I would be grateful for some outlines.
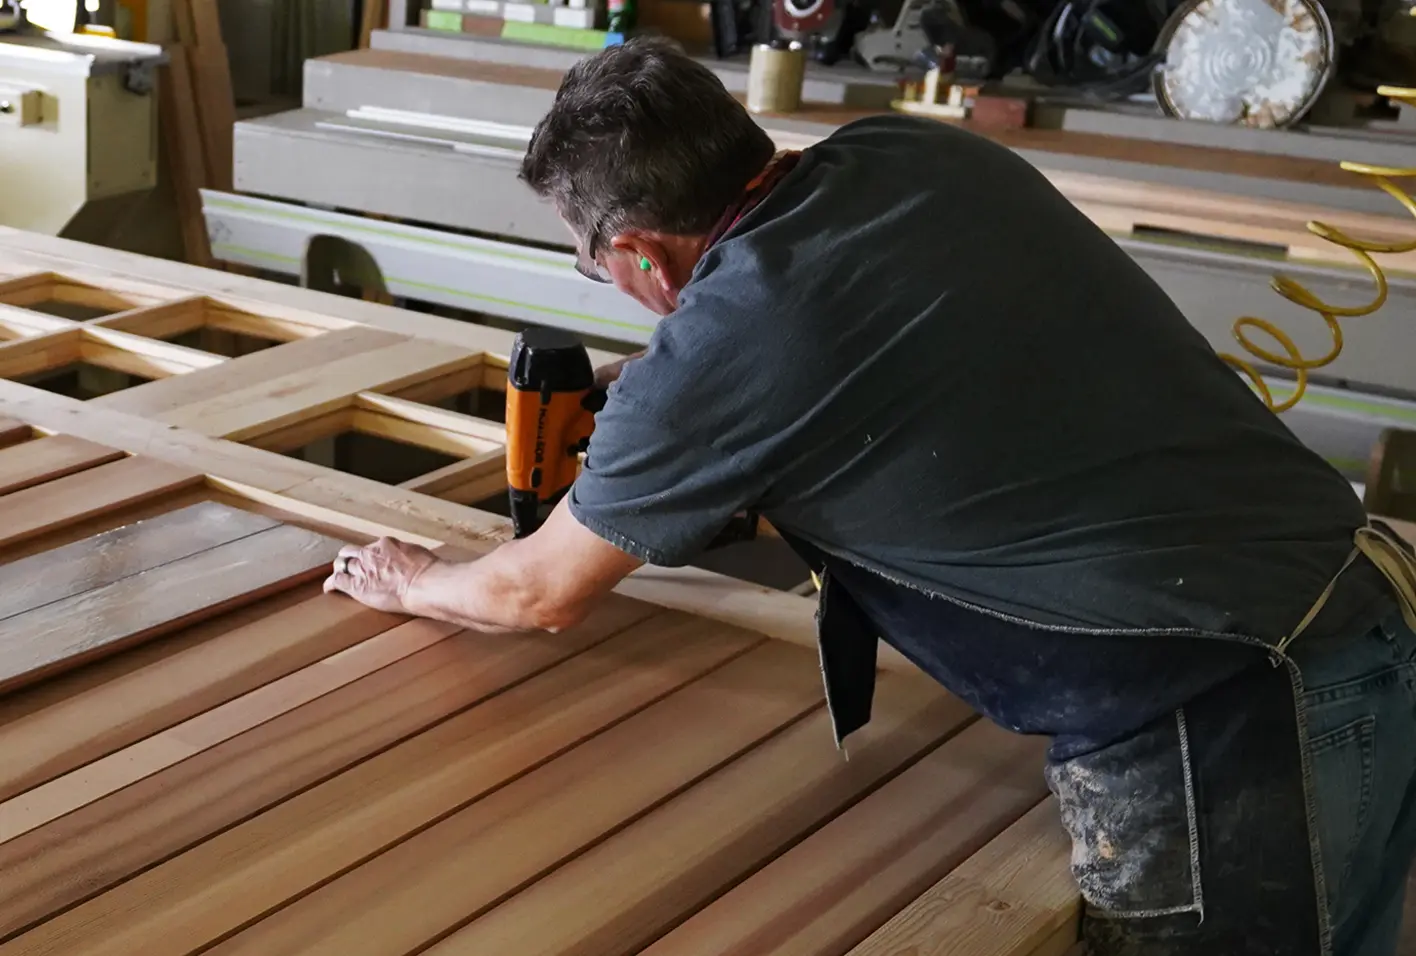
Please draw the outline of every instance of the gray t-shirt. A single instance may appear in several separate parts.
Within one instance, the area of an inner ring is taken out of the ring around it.
[[[644,357],[628,363],[597,419],[584,470],[571,491],[572,512],[589,529],[651,564],[687,563],[736,511],[755,505],[772,523],[836,557],[966,606],[1045,627],[1130,633],[1149,630],[1278,638],[1291,631],[1346,557],[1366,515],[1348,483],[1290,433],[1212,349],[1140,267],[1022,158],[982,137],[933,121],[886,115],[851,123],[805,153],[795,169],[701,258],[674,314],[659,323]],[[1369,610],[1384,586],[1358,567],[1313,630],[1330,630]]]

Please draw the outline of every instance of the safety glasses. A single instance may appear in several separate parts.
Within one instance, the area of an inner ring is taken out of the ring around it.
[[[593,232],[589,241],[584,247],[577,247],[575,268],[582,276],[599,283],[609,283],[613,281],[607,269],[594,258],[594,251],[597,238]]]

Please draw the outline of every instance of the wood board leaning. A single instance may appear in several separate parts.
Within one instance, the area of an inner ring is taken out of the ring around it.
[[[586,623],[567,634],[488,637],[381,613],[320,592],[317,578],[339,544],[389,533],[455,553],[482,552],[509,534],[505,518],[473,507],[504,492],[503,432],[495,416],[510,334],[213,271],[0,230],[0,582],[0,883],[0,956],[235,953],[441,954],[500,953],[864,956],[905,951],[1005,956],[1064,953],[1074,942],[1079,907],[1066,844],[1040,772],[1043,742],[996,729],[896,658],[884,657],[875,717],[843,758],[833,745],[814,653],[813,601],[700,571],[638,573]]]

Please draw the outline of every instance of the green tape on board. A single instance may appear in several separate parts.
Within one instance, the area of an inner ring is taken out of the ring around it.
[[[501,37],[508,40],[587,50],[599,50],[605,48],[608,34],[603,31],[515,21],[507,21],[504,25]]]
[[[426,14],[426,28],[452,32],[461,32],[463,25],[463,14],[455,11],[446,11],[428,10]]]

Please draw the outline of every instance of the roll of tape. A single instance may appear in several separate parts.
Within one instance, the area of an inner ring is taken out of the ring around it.
[[[798,43],[784,49],[765,44],[757,44],[752,48],[749,65],[747,100],[747,108],[754,113],[774,112],[778,113],[795,111],[801,104],[805,65],[805,52]]]

